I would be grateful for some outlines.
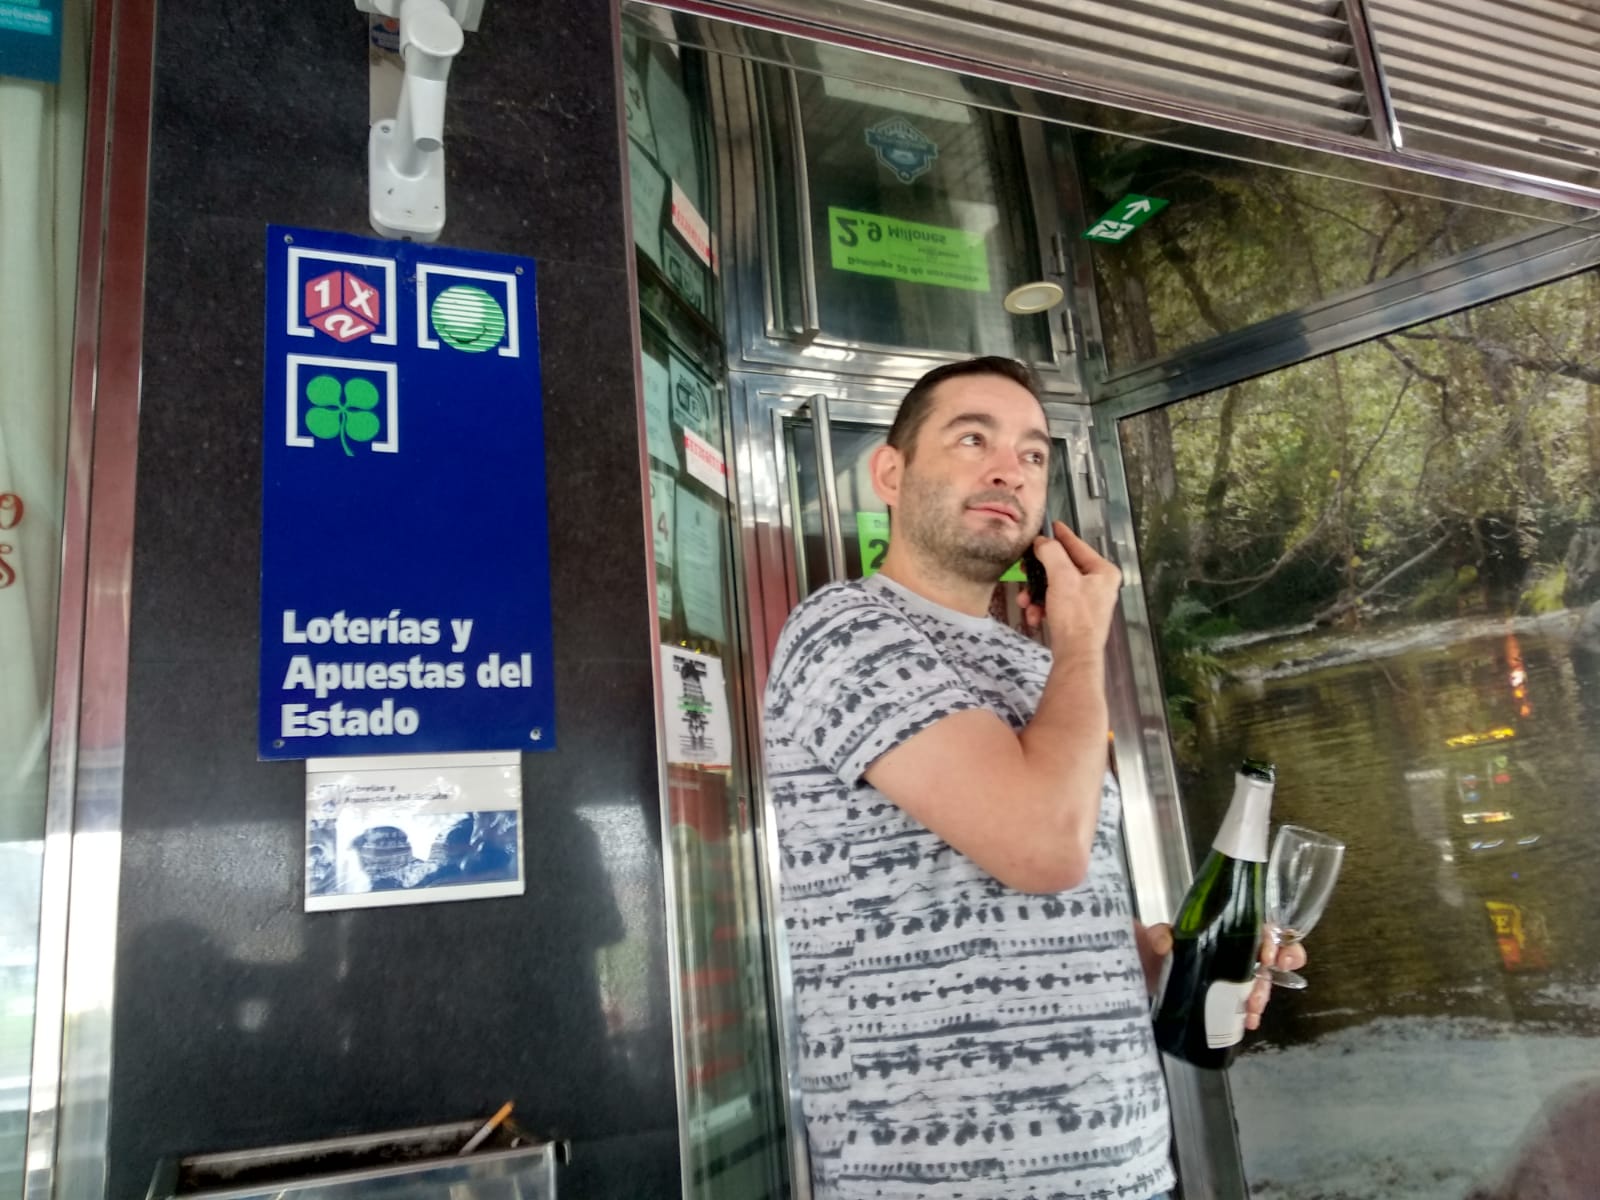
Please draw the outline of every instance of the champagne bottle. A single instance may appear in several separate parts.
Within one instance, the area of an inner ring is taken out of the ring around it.
[[[1156,1043],[1162,1050],[1201,1068],[1221,1069],[1229,1065],[1244,1035],[1245,1003],[1252,989],[1261,946],[1269,813],[1275,777],[1271,764],[1246,759],[1236,774],[1233,798],[1211,849],[1190,886],[1173,927],[1173,950],[1165,969],[1154,1020]]]

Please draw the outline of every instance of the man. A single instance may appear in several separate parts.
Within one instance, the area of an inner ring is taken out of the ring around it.
[[[783,855],[782,903],[803,1041],[801,1073],[816,1200],[1062,1200],[1083,1197],[1147,1200],[1171,1189],[1167,1100],[1149,1023],[1149,988],[1171,941],[1165,925],[1145,930],[1134,921],[1121,861],[1119,792],[1107,765],[1104,648],[1121,574],[1060,522],[1042,538],[1051,440],[1030,372],[1008,359],[982,358],[934,369],[910,390],[871,465],[872,485],[891,512],[891,545],[876,577],[821,589],[794,610],[779,641],[766,694],[765,740]],[[995,582],[1032,542],[1049,578],[1043,613],[1024,596],[1029,625],[1043,623],[1053,654],[988,617]],[[1255,1028],[1268,988],[1260,986],[1247,1022]]]

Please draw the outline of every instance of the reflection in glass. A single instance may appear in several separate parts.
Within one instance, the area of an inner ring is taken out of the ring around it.
[[[839,78],[773,69],[763,72],[762,87],[772,161],[768,186],[787,241],[803,247],[794,201],[797,185],[805,188],[820,333],[851,343],[966,354],[990,353],[1048,362],[1052,353],[1044,317],[1011,317],[999,301],[1014,285],[1039,278],[1042,259],[1031,227],[1030,192],[1015,118]],[[793,160],[796,140],[804,144],[804,162]]]
[[[42,856],[60,565],[69,395],[79,241],[88,3],[68,0],[58,15],[63,35],[59,82],[0,77],[0,158],[5,161],[7,206],[0,218],[0,264],[11,297],[0,331],[0,590],[0,865],[0,1196],[20,1195],[29,1090],[36,987]]]
[[[1164,199],[1168,205],[1121,242],[1089,242],[1109,370],[1114,373],[1260,321],[1312,306],[1340,294],[1402,275],[1510,237],[1552,226],[1535,218],[1319,175],[1264,168],[1257,163],[1102,134],[1082,136],[1078,144],[1089,220],[1109,209],[1130,192]]]
[[[697,70],[700,58],[673,53],[668,47],[629,36],[623,43],[624,104],[628,136],[630,197],[635,243],[640,252],[641,285],[668,288],[690,311],[712,318],[714,293],[711,269],[682,231],[712,220],[712,177],[704,121],[695,117],[696,105],[702,104],[703,80]],[[675,204],[687,215],[679,225],[672,219]]]
[[[650,504],[661,645],[684,653],[673,662],[693,668],[663,674],[671,708],[667,714],[668,862],[677,942],[681,1087],[687,1103],[686,1149],[693,1200],[758,1200],[785,1194],[784,1105],[779,1088],[766,968],[767,948],[753,868],[756,850],[746,796],[750,794],[746,740],[733,687],[740,677],[729,499],[707,462],[723,455],[727,420],[725,370],[717,337],[706,321],[719,311],[716,279],[672,216],[673,195],[705,222],[713,245],[719,223],[706,134],[703,60],[632,36],[624,38],[624,90],[630,146],[630,184],[639,267]],[[626,941],[599,962],[611,1022],[626,1035],[647,1004],[623,985],[643,949]],[[673,733],[677,722],[690,730],[691,750]]]
[[[1276,996],[1260,1036],[1232,1070],[1239,1129],[1253,1197],[1458,1200],[1535,1151],[1542,1105],[1591,1093],[1600,1077],[1600,841],[1600,457],[1600,279],[1592,272],[1122,422],[1120,434],[1190,830],[1214,829],[1227,798],[1231,764],[1244,755],[1272,757],[1280,766],[1274,817],[1323,829],[1349,845],[1342,876],[1312,947],[1313,990]]]

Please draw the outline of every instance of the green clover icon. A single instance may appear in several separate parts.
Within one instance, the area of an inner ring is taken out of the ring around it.
[[[306,396],[314,407],[305,414],[306,427],[317,439],[339,438],[345,454],[354,457],[347,438],[364,443],[373,440],[380,431],[380,421],[373,411],[379,404],[379,394],[372,382],[360,377],[349,379],[343,385],[332,375],[318,375],[306,385]]]

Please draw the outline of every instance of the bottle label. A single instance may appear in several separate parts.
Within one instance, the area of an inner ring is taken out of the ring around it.
[[[1221,1049],[1237,1044],[1242,1040],[1245,1030],[1246,1002],[1254,986],[1254,980],[1239,982],[1219,980],[1211,984],[1206,994],[1204,1016],[1207,1045],[1213,1049]]]

